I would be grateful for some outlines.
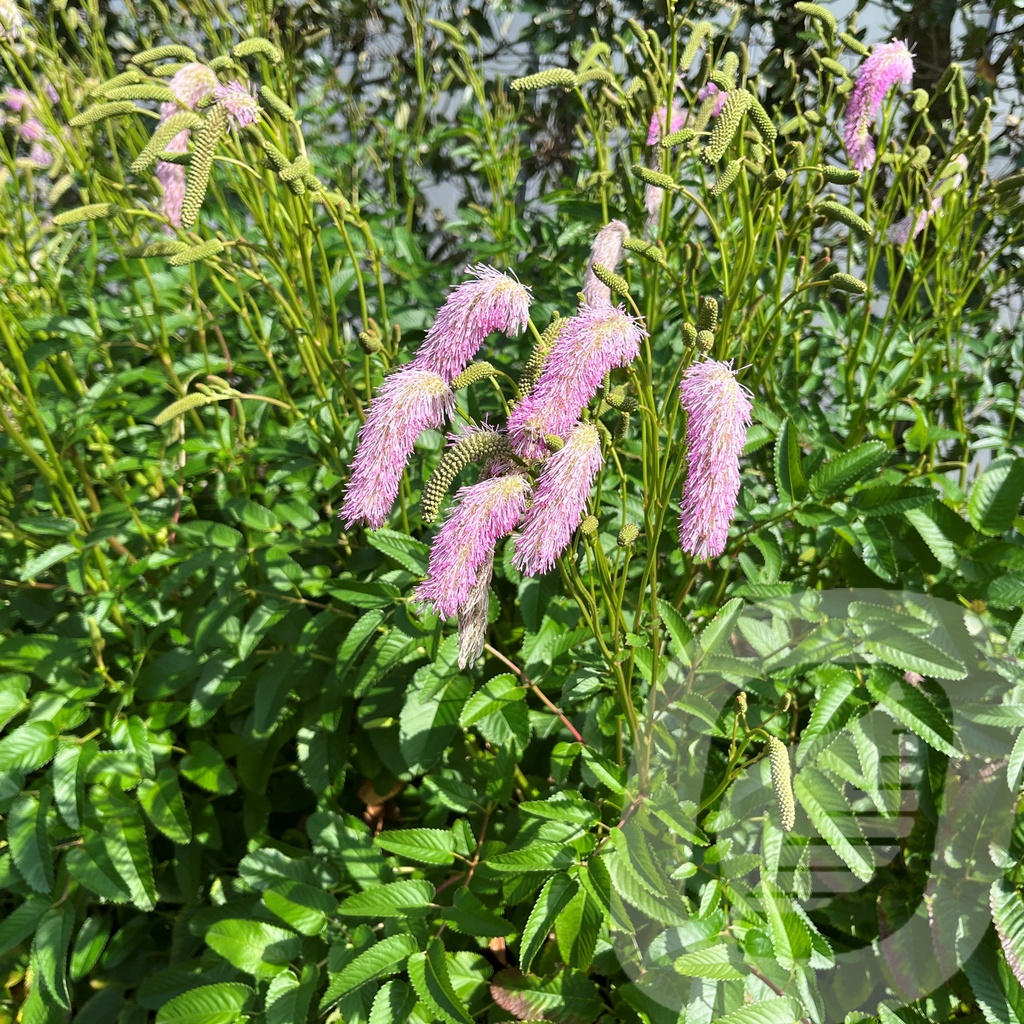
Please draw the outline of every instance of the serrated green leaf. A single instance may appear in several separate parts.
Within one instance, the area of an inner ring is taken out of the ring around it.
[[[450,830],[426,828],[413,829],[389,830],[377,836],[374,841],[378,847],[405,858],[428,864],[449,864],[454,861],[455,839]]]
[[[382,553],[391,558],[410,572],[418,576],[426,575],[430,549],[427,544],[397,531],[386,529],[378,529],[366,532],[366,539],[368,543]]]
[[[740,598],[734,598],[725,603],[715,615],[702,629],[697,639],[698,649],[702,658],[716,651],[719,646],[729,639],[745,607],[745,602]]]
[[[834,456],[822,465],[810,478],[809,487],[812,494],[819,500],[824,500],[840,492],[850,484],[862,479],[885,462],[890,452],[882,441],[870,441]]]
[[[528,972],[532,963],[553,927],[556,919],[577,892],[579,883],[565,874],[558,874],[548,879],[541,890],[528,918],[521,937],[519,962],[522,969]]]
[[[776,488],[781,503],[788,506],[797,505],[807,494],[807,483],[801,466],[800,451],[796,428],[788,417],[780,428],[774,451],[774,461]]]
[[[939,563],[946,568],[956,568],[958,561],[957,550],[953,542],[942,529],[931,510],[926,507],[903,511],[903,515],[915,529]]]
[[[991,536],[998,536],[1011,528],[1024,500],[1024,459],[1009,455],[994,459],[975,481],[968,502],[968,516],[971,523],[976,529]]]
[[[434,897],[435,887],[425,880],[408,879],[373,887],[350,896],[343,900],[339,907],[338,913],[342,916],[355,917],[388,918],[403,917],[424,909],[430,905]]]
[[[224,982],[195,988],[171,999],[157,1011],[156,1024],[241,1024],[245,1018],[245,1011],[254,996],[253,990],[245,984]]]
[[[877,623],[861,629],[863,649],[873,654],[883,661],[903,671],[914,671],[924,676],[942,679],[956,680],[965,678],[967,671],[962,661],[925,638],[908,632],[888,623]]]
[[[261,900],[269,910],[291,927],[305,935],[314,936],[321,932],[329,919],[337,911],[337,902],[334,897],[315,886],[296,880],[286,879],[273,883],[264,893]]]
[[[332,978],[328,988],[320,1002],[320,1011],[324,1011],[344,996],[370,981],[398,973],[409,956],[417,951],[417,943],[411,936],[400,934],[384,938],[359,954]]]
[[[182,758],[180,764],[181,775],[204,790],[219,795],[228,795],[234,792],[238,785],[220,753],[211,745],[201,740],[196,740],[190,745],[189,753]]]
[[[990,891],[990,906],[998,937],[1009,967],[1020,985],[1024,986],[1024,897],[1019,890],[1011,889],[1004,880],[993,881]]]
[[[34,972],[51,998],[61,1007],[68,1010],[72,1007],[67,975],[68,950],[71,942],[75,920],[74,907],[67,902],[48,910],[41,920],[32,944],[31,960]]]
[[[227,919],[216,922],[207,929],[204,938],[207,944],[236,968],[259,979],[269,978],[280,972],[288,963],[298,957],[301,950],[301,941],[295,933],[280,927],[253,920],[243,919]]]
[[[13,802],[7,814],[7,840],[15,865],[27,884],[36,892],[50,894],[54,884],[54,876],[52,854],[47,836],[46,819],[50,798],[50,793],[48,788],[41,793],[42,800],[30,795],[22,795]]]
[[[826,776],[809,766],[805,766],[794,778],[794,794],[818,832],[857,878],[864,882],[870,881],[874,870],[874,858],[848,802],[842,793]]]
[[[684,954],[676,958],[673,964],[675,970],[685,976],[721,980],[739,980],[745,977],[745,972],[739,969],[741,961],[729,946],[719,944]]]
[[[0,772],[19,771],[27,773],[35,770],[47,763],[55,755],[57,748],[57,729],[51,721],[35,720],[24,724],[10,732],[0,743]]]
[[[768,879],[762,879],[760,891],[768,922],[768,931],[772,941],[776,960],[783,969],[791,971],[808,962],[812,949],[811,935],[807,927],[794,909],[791,900],[781,889]]]
[[[50,907],[49,900],[32,895],[8,912],[0,923],[0,957],[34,934],[40,920]]]
[[[954,742],[955,738],[952,727],[937,707],[930,702],[924,693],[904,680],[881,672],[869,673],[867,684],[869,692],[892,717],[923,739],[935,749],[952,757],[961,756]]]
[[[408,959],[407,968],[411,982],[421,1001],[437,1015],[450,1024],[472,1024],[469,1014],[452,985],[444,947],[438,939],[431,938],[425,952],[415,953]]]
[[[170,767],[164,767],[157,775],[155,779],[143,779],[138,786],[137,793],[140,805],[152,824],[173,842],[184,845],[192,841],[192,826],[185,805],[176,774]]]
[[[750,1004],[716,1019],[716,1024],[795,1024],[802,1019],[803,1014],[797,1001],[788,997],[764,1000]]]
[[[444,908],[441,912],[442,918],[456,931],[462,934],[485,938],[510,936],[516,930],[497,913],[486,906],[470,890],[462,889],[455,893],[452,906]]]

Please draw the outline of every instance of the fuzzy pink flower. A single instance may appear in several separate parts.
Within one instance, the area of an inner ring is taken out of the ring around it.
[[[451,292],[438,312],[413,361],[415,367],[438,374],[449,383],[469,364],[484,341],[495,330],[511,336],[519,334],[526,325],[529,316],[530,290],[513,277],[481,264],[470,268],[467,273],[474,279],[463,282]]]
[[[703,360],[691,364],[684,374],[680,387],[681,403],[687,415],[687,444],[688,467],[682,502],[680,529],[680,540],[683,551],[701,560],[718,556],[724,550],[740,487],[739,457],[744,446],[752,409],[747,391],[736,381],[731,363]]]
[[[231,120],[236,127],[243,128],[259,120],[261,111],[257,98],[253,92],[239,81],[234,80],[224,85],[218,85],[214,90],[215,98],[227,111]]]
[[[162,187],[160,212],[174,228],[180,228],[183,201],[186,189],[186,171],[184,166],[162,161],[158,161],[156,165],[156,175]]]
[[[623,221],[612,220],[599,231],[594,240],[583,285],[584,302],[591,307],[611,306],[611,290],[597,278],[593,270],[594,263],[598,263],[610,271],[615,271],[621,257],[623,242],[629,235],[628,227]]]
[[[875,160],[876,152],[870,129],[880,109],[886,94],[897,83],[910,85],[914,71],[912,55],[905,42],[895,40],[875,48],[862,65],[845,113],[844,141],[853,167],[862,171],[871,167]]]
[[[522,457],[539,458],[546,454],[545,435],[566,436],[611,369],[626,366],[636,357],[641,341],[647,334],[641,319],[627,315],[623,307],[582,305],[575,316],[568,318],[546,361],[537,384],[516,406],[509,416],[508,431],[514,451]]]
[[[32,105],[31,99],[26,91],[21,89],[12,89],[5,92],[0,100],[10,111],[17,113]]]
[[[364,521],[374,528],[382,526],[397,496],[404,467],[420,433],[428,428],[441,429],[454,408],[454,396],[446,382],[436,374],[407,366],[385,378],[377,394],[370,403],[366,420],[359,432],[357,448],[340,515],[348,528],[358,521]]]
[[[445,618],[455,614],[466,604],[488,558],[493,556],[495,544],[517,526],[523,514],[530,491],[530,482],[523,473],[491,477],[460,489],[457,494],[458,502],[438,533],[430,553],[427,578],[415,591],[416,598],[432,604],[437,614]]]
[[[711,112],[711,117],[715,117],[719,116],[725,104],[728,95],[727,91],[722,89],[715,83],[709,82],[697,92],[697,100],[702,102],[711,97],[715,97],[715,103]]]
[[[665,107],[655,111],[650,122],[647,142],[647,146],[653,146],[660,142],[663,137],[680,130],[685,126],[687,118],[687,112],[679,106],[677,102],[673,101],[671,108]],[[668,126],[666,131],[666,122]]]
[[[31,142],[41,141],[48,136],[45,128],[41,122],[36,118],[32,117],[21,124],[18,130],[19,135],[24,141]]]
[[[542,575],[553,567],[562,551],[568,546],[586,508],[593,482],[603,462],[600,437],[596,428],[591,423],[581,422],[573,430],[563,447],[547,460],[540,475],[533,504],[526,514],[523,531],[514,541],[513,564],[526,576]]]
[[[215,73],[206,65],[196,62],[186,64],[173,75],[168,82],[168,86],[180,104],[189,109],[194,110],[200,102],[213,93],[218,86],[218,80]],[[161,113],[163,117],[168,116],[167,110],[162,109]],[[172,106],[170,112],[175,112]]]

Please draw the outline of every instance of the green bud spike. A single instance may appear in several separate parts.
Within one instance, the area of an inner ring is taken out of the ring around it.
[[[635,252],[643,258],[647,259],[663,267],[667,267],[667,260],[663,249],[656,243],[641,239],[629,237],[623,240],[623,247],[629,251]]]
[[[861,176],[861,172],[855,169],[840,168],[829,165],[824,165],[816,168],[821,174],[825,182],[836,184],[845,185],[853,184],[860,180]]]
[[[787,747],[776,737],[770,737],[767,742],[767,748],[770,765],[771,777],[780,816],[780,825],[784,831],[791,831],[795,824],[795,804],[792,786],[792,771]]]
[[[781,189],[786,183],[788,176],[788,172],[781,168],[776,168],[764,176],[761,183],[766,192],[771,192]]]
[[[106,102],[91,107],[76,115],[69,121],[69,125],[74,128],[83,127],[97,123],[109,117],[133,113],[142,113],[143,111],[130,101],[121,101],[117,102]]]
[[[844,32],[839,34],[840,41],[850,50],[859,56],[866,57],[870,55],[870,50],[855,36],[849,33]]]
[[[696,331],[714,331],[718,325],[719,305],[715,298],[708,296],[701,296],[698,302],[698,311],[696,319]]]
[[[183,131],[195,128],[203,123],[203,117],[191,111],[179,111],[159,124],[143,149],[131,164],[131,169],[134,174],[140,175],[146,172],[154,164],[171,140]]]
[[[710,351],[714,345],[714,335],[712,331],[708,330],[699,330],[696,335],[696,343],[699,348],[706,353]]]
[[[223,401],[233,396],[225,394],[206,394],[193,392],[164,409],[153,420],[154,425],[160,426],[171,420],[192,410],[219,401]]]
[[[865,282],[851,275],[841,272],[837,272],[830,277],[828,283],[830,288],[836,290],[854,294],[866,294],[868,287]]]
[[[816,204],[815,211],[830,220],[837,221],[866,236],[870,236],[871,232],[870,226],[863,218],[837,202],[827,200]]]
[[[980,134],[983,130],[986,121],[990,115],[993,103],[991,97],[983,97],[978,103],[972,114],[967,126],[968,134],[972,136]]]
[[[190,246],[171,256],[168,260],[169,266],[178,267],[189,265],[215,256],[224,250],[224,244],[218,239],[212,239],[198,245]]]
[[[125,255],[129,258],[147,258],[172,256],[189,248],[188,243],[176,240],[162,240],[129,247],[125,251]]]
[[[587,515],[581,523],[579,529],[581,534],[586,537],[593,536],[599,528],[599,520],[593,515]]]
[[[462,437],[444,452],[424,486],[421,498],[421,509],[423,521],[429,524],[436,520],[441,504],[450,487],[462,469],[474,462],[483,462],[489,458],[509,453],[508,442],[504,435],[492,430],[485,430]]]
[[[259,95],[265,107],[269,110],[281,117],[289,121],[295,121],[296,117],[295,112],[291,106],[287,103],[266,85],[261,85],[259,89]]]
[[[735,78],[719,68],[711,71],[709,77],[709,81],[714,84],[720,89],[727,92],[736,88]]]
[[[531,353],[520,375],[517,385],[521,395],[525,396],[532,390],[540,376],[545,361],[550,350],[565,324],[565,319],[556,314],[554,318],[542,334],[540,340]]]
[[[701,151],[702,158],[706,164],[717,163],[724,155],[726,150],[732,141],[753,99],[750,93],[744,90],[735,90],[728,93],[726,101],[711,133],[707,144]]]
[[[175,102],[176,97],[169,87],[155,82],[141,82],[141,83],[125,85],[110,89],[106,93],[104,97],[112,101],[133,100],[143,101]]]
[[[156,63],[162,61],[174,59],[192,62],[196,61],[196,54],[191,48],[178,44],[170,44],[151,48],[142,51],[131,58],[129,63],[138,66]]]
[[[225,108],[219,104],[212,108],[205,118],[203,124],[197,129],[181,212],[181,226],[187,230],[193,227],[206,194],[216,148],[227,127],[228,114]]]
[[[359,343],[364,352],[370,355],[377,353],[383,348],[383,336],[380,328],[376,321],[372,318],[368,318],[365,331],[359,333],[358,338]]]
[[[620,547],[628,548],[634,545],[639,536],[639,531],[636,525],[632,523],[625,523],[618,532],[617,543]]]
[[[821,60],[821,66],[834,75],[847,80],[850,76],[846,68],[836,60],[824,56]]]
[[[795,9],[820,25],[827,43],[831,46],[839,29],[834,15],[825,7],[819,4],[813,3],[798,2],[793,5]]]
[[[660,146],[663,148],[668,149],[678,145],[684,144],[696,137],[697,133],[692,127],[686,127],[670,133],[661,139]]]
[[[610,85],[616,84],[616,79],[611,73],[602,68],[590,68],[577,75],[576,80],[576,85],[586,84],[588,82],[595,81]]]
[[[218,73],[225,72],[236,72],[240,70],[239,67],[230,56],[223,54],[211,59],[208,65],[210,69]]]
[[[557,435],[551,434],[547,434],[544,438],[544,443],[550,453],[558,452],[564,447],[565,443],[563,439]]]
[[[51,206],[56,204],[74,184],[74,180],[72,174],[66,174],[62,176],[51,186],[47,196],[47,201]]]
[[[703,132],[706,128],[710,120],[718,101],[718,95],[708,95],[697,109],[688,119],[687,125],[696,135]]]
[[[632,99],[646,88],[646,83],[643,78],[638,76],[631,81],[626,91],[626,97],[628,100]]]
[[[802,115],[798,115],[783,123],[779,130],[779,134],[785,137],[791,134],[796,133],[802,134],[807,128],[807,122]]]
[[[761,104],[756,98],[752,98],[749,107],[748,114],[758,133],[764,141],[770,145],[777,139],[778,132],[770,117]]]
[[[612,433],[612,441],[616,442],[622,439],[626,435],[629,424],[629,413],[624,410],[619,412]]]
[[[742,715],[746,715],[748,708],[748,701],[747,696],[744,691],[739,691],[736,695],[736,704],[738,712]]]
[[[632,169],[634,174],[647,184],[663,189],[668,190],[675,191],[679,189],[679,185],[671,176],[658,171],[653,170],[640,164],[635,164]]]
[[[682,324],[682,331],[684,343],[689,346],[696,345],[698,332],[695,326],[687,321]]]
[[[910,167],[918,170],[922,170],[926,169],[931,159],[931,152],[928,146],[922,144],[916,147],[911,155],[909,162]]]
[[[290,182],[300,179],[311,171],[311,164],[306,156],[300,156],[279,171],[279,176],[282,181]]]
[[[257,37],[240,42],[233,47],[231,53],[237,59],[256,56],[264,57],[272,64],[276,65],[281,63],[283,59],[281,52],[273,43],[263,37]]]
[[[58,227],[67,227],[82,223],[106,218],[112,215],[117,209],[114,203],[102,203],[90,204],[66,211],[55,216],[53,222]]]
[[[513,80],[510,87],[514,91],[528,91],[559,86],[566,90],[574,89],[577,83],[575,74],[567,69],[551,69],[519,78]]]
[[[601,264],[593,263],[592,268],[595,276],[604,284],[614,292],[625,297],[629,295],[629,286],[625,279],[609,270]]]
[[[259,142],[269,164],[273,169],[279,173],[283,172],[291,165],[291,161],[277,148],[275,144],[260,135]]]
[[[302,180],[310,192],[319,192],[325,189],[323,182],[313,174],[308,172],[303,175]]]
[[[481,381],[493,378],[497,372],[491,363],[484,361],[478,361],[471,364],[452,380],[450,387],[454,391],[461,390]]]
[[[721,60],[721,71],[729,78],[730,82],[735,82],[736,75],[739,65],[739,57],[736,52],[730,50],[725,53]],[[729,85],[727,89],[735,86]]]
[[[819,126],[824,123],[822,116],[815,110],[808,109],[803,112],[803,115],[810,124],[815,126]]]
[[[608,405],[616,410],[628,412],[635,411],[638,407],[638,402],[635,396],[631,394],[630,389],[625,385],[619,385],[605,392],[604,399]]]
[[[187,66],[188,62],[181,62],[179,61],[160,64],[149,69],[150,75],[162,78],[167,78],[171,77],[183,68]]]
[[[695,27],[679,59],[679,72],[682,76],[687,74],[692,63],[705,40],[714,37],[714,27],[709,21],[699,21]]]
[[[919,113],[927,109],[929,102],[929,97],[927,91],[919,88],[912,91],[910,95],[913,113]]]
[[[135,84],[144,80],[141,73],[136,67],[132,67],[95,87],[89,94],[92,98],[100,99],[105,97],[109,90],[128,85]]]
[[[191,164],[192,154],[188,151],[180,152],[168,151],[166,150],[158,154],[158,159],[162,162],[185,166]]]
[[[734,182],[738,176],[740,171],[743,167],[743,162],[740,158],[730,162],[721,173],[716,181],[708,190],[708,194],[713,198],[718,198],[722,196]]]

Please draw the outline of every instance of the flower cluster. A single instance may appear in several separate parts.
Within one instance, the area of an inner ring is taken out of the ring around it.
[[[10,122],[17,138],[30,146],[25,160],[32,169],[51,170],[60,151],[60,140],[47,130],[40,117],[44,108],[40,101],[22,89],[11,89],[0,95],[0,127]],[[42,91],[51,104],[57,104],[59,97],[51,83],[43,82]],[[2,8],[0,8],[0,21],[2,21]]]
[[[947,193],[960,187],[967,169],[968,163],[965,156],[958,154],[952,158],[950,163],[933,181],[930,188],[933,198],[926,208],[916,213],[909,213],[899,221],[889,227],[886,238],[891,244],[905,246],[921,232],[934,214],[938,212]]]
[[[861,67],[845,113],[844,142],[850,157],[851,166],[864,172],[874,164],[876,153],[870,130],[887,93],[895,84],[910,85],[914,71],[912,55],[905,42],[895,40],[889,43],[876,47]]]
[[[251,89],[247,87],[236,79],[226,84],[217,85],[214,91],[215,98],[227,111],[232,124],[239,128],[243,128],[254,123],[259,119],[261,111],[256,96]]]

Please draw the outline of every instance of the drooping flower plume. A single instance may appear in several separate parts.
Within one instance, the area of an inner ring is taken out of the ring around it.
[[[397,496],[404,467],[422,430],[442,428],[454,408],[454,396],[446,382],[436,374],[407,366],[386,377],[369,407],[366,420],[359,433],[357,448],[340,515],[348,528],[360,520],[375,528],[382,526]]]
[[[226,84],[217,85],[213,92],[218,103],[222,105],[228,113],[232,124],[237,127],[244,128],[260,119],[261,109],[257,98],[251,90],[236,79]]]
[[[484,651],[488,621],[489,589],[492,576],[494,555],[493,549],[478,570],[477,577],[465,602],[458,608],[458,664],[461,670],[475,662]]]
[[[416,367],[438,374],[449,384],[469,364],[484,341],[493,331],[500,331],[510,336],[519,334],[526,325],[529,313],[530,290],[513,277],[485,265],[477,265],[468,270],[471,279],[455,287],[439,310],[413,361]]]
[[[593,482],[603,462],[600,437],[596,428],[591,423],[581,422],[572,431],[563,447],[552,455],[545,463],[538,482],[533,503],[526,515],[522,532],[514,541],[513,563],[525,576],[542,575],[550,570],[563,550],[567,547],[585,512]]]
[[[611,290],[597,278],[593,270],[595,262],[614,272],[620,260],[624,239],[629,236],[629,229],[623,221],[612,220],[600,230],[594,240],[582,289],[586,304],[592,307],[611,306]]]
[[[687,113],[677,102],[673,101],[671,108],[663,107],[655,111],[650,122],[646,145],[653,146],[657,144],[666,136],[682,129],[686,125]]]
[[[641,319],[627,315],[622,306],[592,306],[583,304],[576,315],[566,320],[546,361],[540,377],[530,393],[519,402],[509,415],[508,432],[514,451],[522,457],[539,458],[546,454],[545,435],[567,436],[584,408],[597,391],[605,376],[611,369],[626,366],[636,358],[642,339],[648,335]]]
[[[964,155],[957,154],[943,172],[936,176],[930,187],[934,197],[927,208],[916,213],[909,213],[899,221],[889,227],[886,238],[892,244],[901,246],[906,245],[920,233],[934,214],[941,208],[943,197],[949,192],[959,187],[967,170],[968,162]]]
[[[180,104],[188,109],[193,110],[208,96],[212,94],[219,84],[216,75],[207,65],[196,62],[189,62],[182,67],[168,80],[168,86]],[[161,117],[165,118],[175,111],[172,105],[169,110],[161,108]]]
[[[874,140],[869,132],[888,91],[896,84],[910,85],[914,71],[912,55],[905,42],[896,40],[875,48],[862,64],[845,113],[844,142],[854,168],[863,171],[871,167],[876,155]]]
[[[456,504],[438,533],[430,553],[427,578],[414,592],[418,599],[432,604],[438,615],[446,618],[457,613],[467,602],[478,580],[480,571],[493,552],[497,541],[511,532],[518,524],[523,514],[530,491],[529,479],[521,472],[487,478],[458,491]]]
[[[681,404],[687,415],[686,441],[688,466],[682,501],[680,528],[680,540],[683,551],[701,560],[717,556],[724,551],[740,488],[739,458],[746,440],[746,429],[750,422],[752,407],[746,390],[736,381],[731,363],[703,360],[692,363],[685,372],[680,387]]]

